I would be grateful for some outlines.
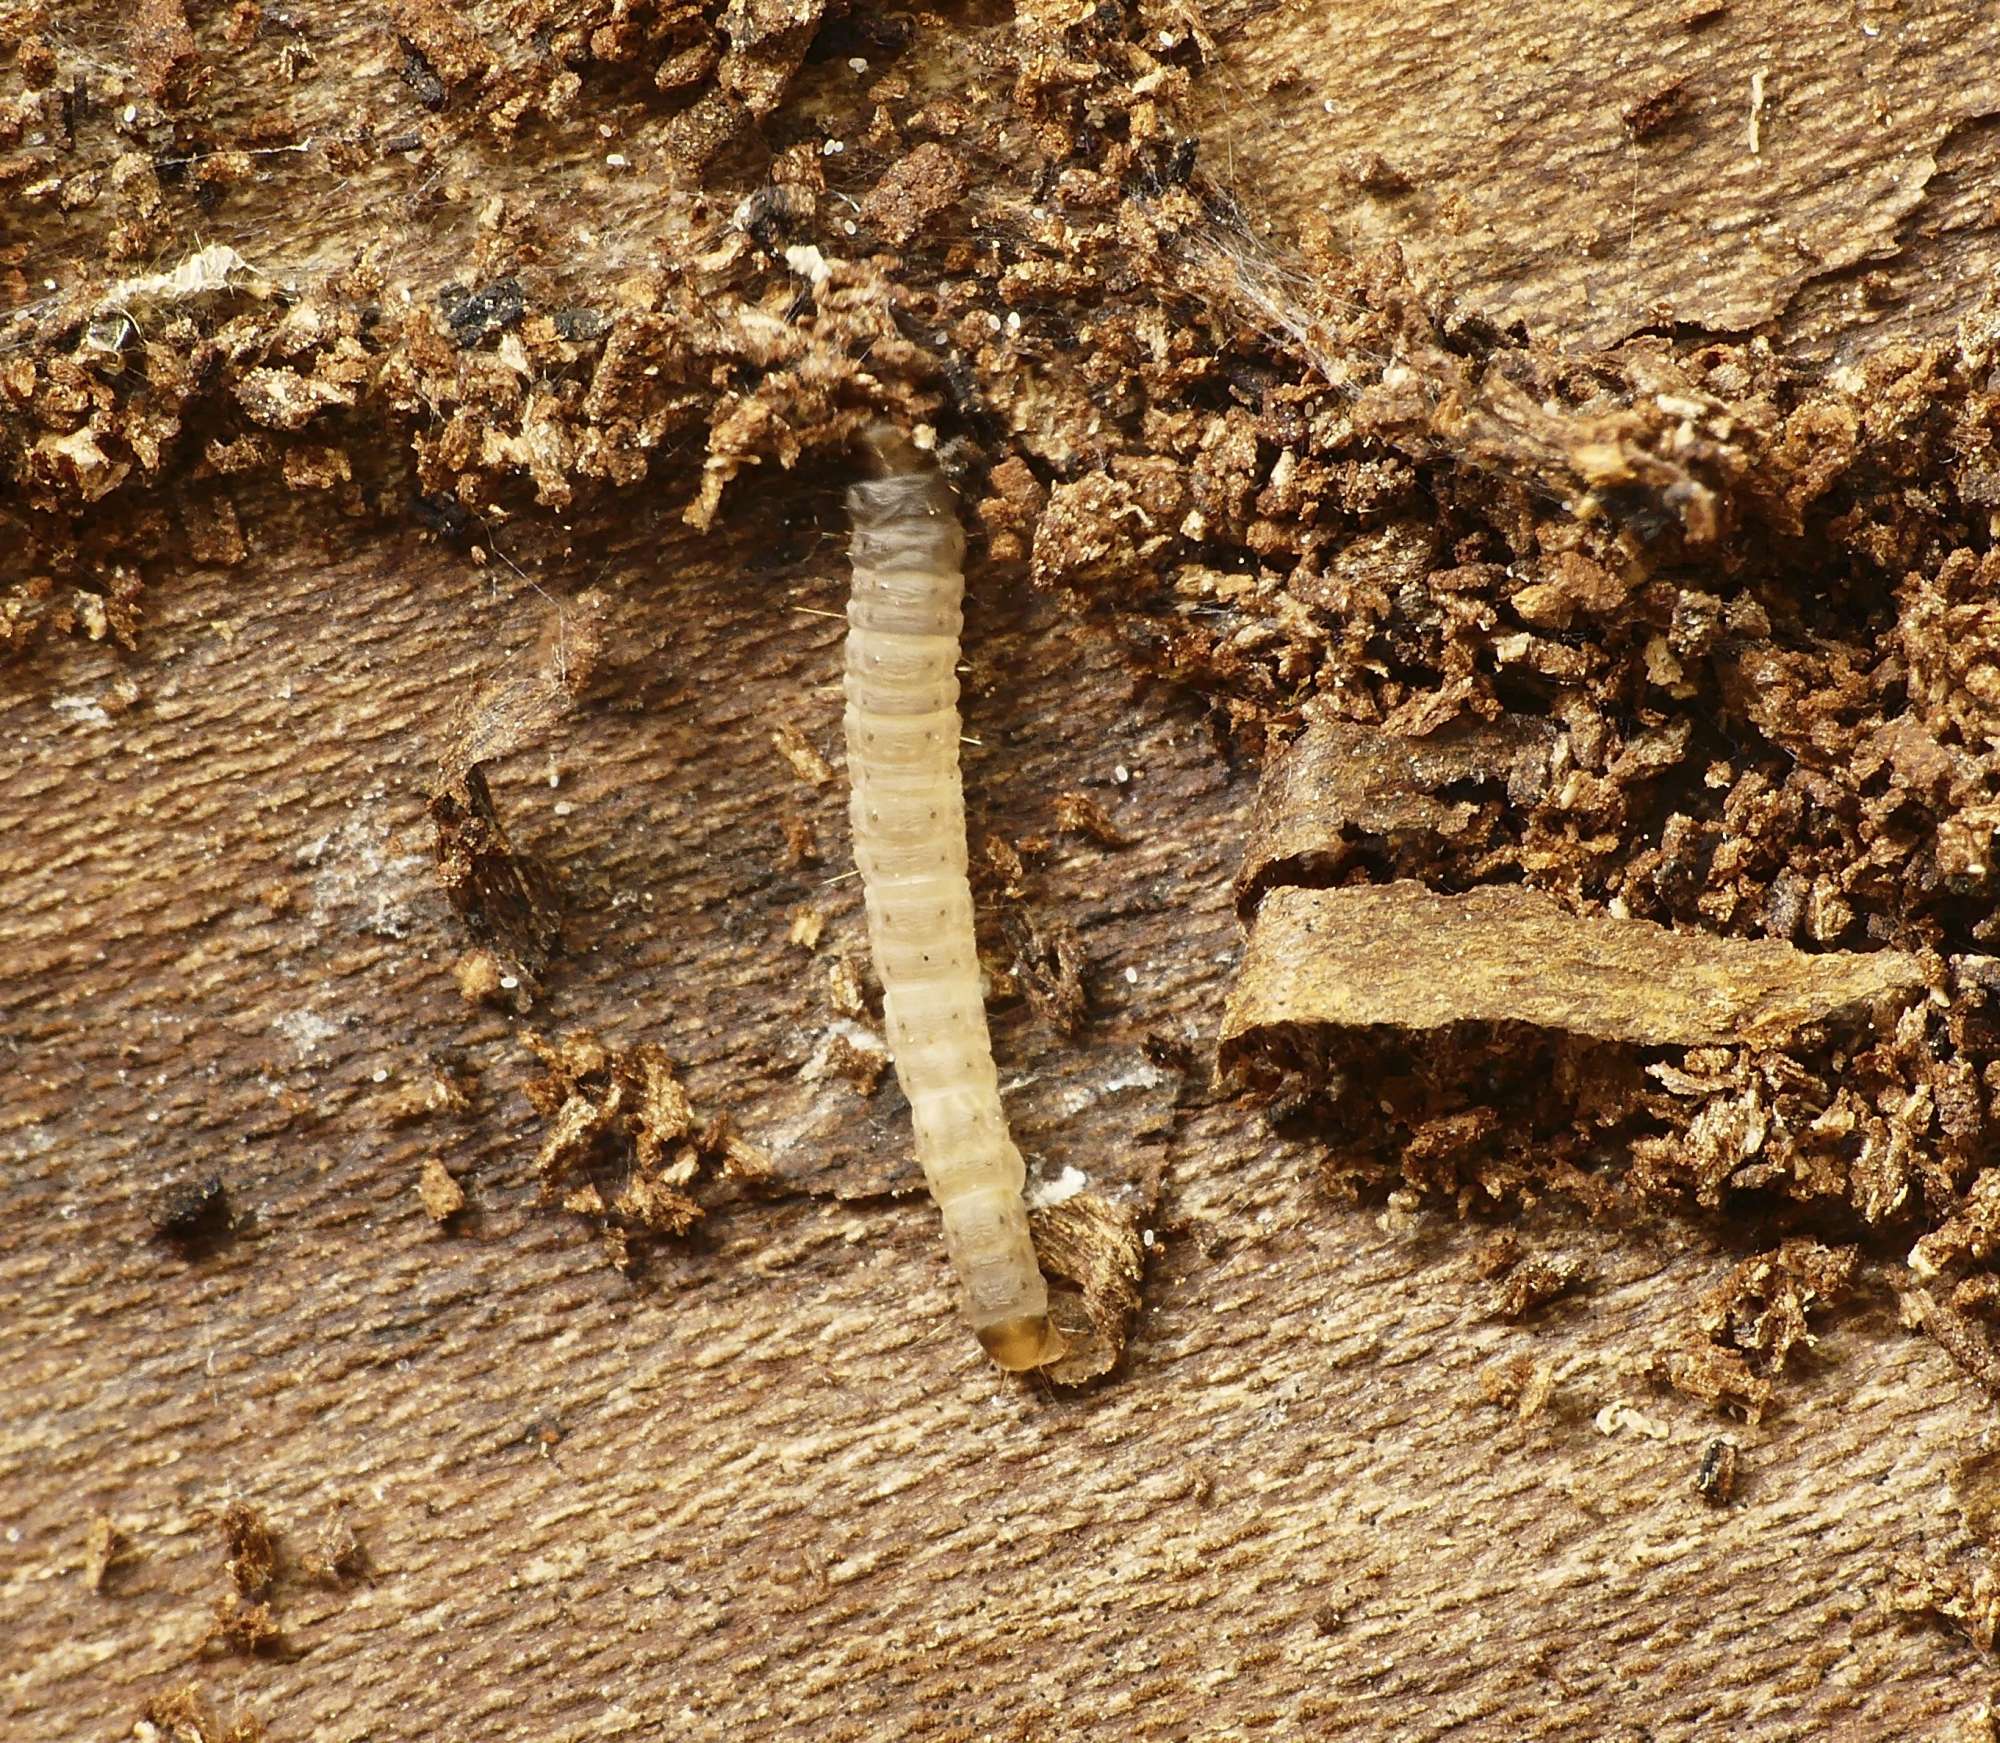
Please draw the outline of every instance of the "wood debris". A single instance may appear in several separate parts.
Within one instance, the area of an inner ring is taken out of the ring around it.
[[[1738,1411],[1752,1425],[1760,1421],[1774,1394],[1773,1382],[1756,1374],[1740,1351],[1692,1341],[1682,1347],[1669,1349],[1656,1355],[1651,1365],[1654,1379],[1711,1407]]]
[[[1131,1321],[1139,1306],[1146,1248],[1137,1206],[1115,1203],[1087,1191],[1057,1204],[1030,1211],[1030,1225],[1039,1259],[1052,1284],[1051,1313],[1069,1346],[1064,1357],[1041,1371],[1058,1384],[1078,1385],[1109,1372],[1122,1356]],[[1064,1279],[1080,1293],[1080,1301],[1061,1286]]]
[[[731,1131],[726,1119],[699,1120],[665,1050],[653,1042],[615,1050],[585,1032],[554,1040],[530,1035],[529,1045],[546,1069],[523,1087],[548,1126],[537,1160],[542,1198],[596,1224],[611,1262],[621,1270],[637,1269],[647,1237],[684,1237],[707,1213],[692,1191],[701,1180],[722,1176],[754,1185],[770,1176],[770,1160]]]
[[[1089,997],[1082,978],[1086,963],[1079,938],[1070,927],[1043,919],[1027,904],[1016,904],[1002,912],[1002,930],[1011,951],[1010,976],[1035,1013],[1060,1037],[1075,1036],[1089,1011]]]
[[[453,975],[461,997],[468,1004],[479,1004],[498,1001],[503,994],[506,971],[494,953],[483,948],[476,948],[461,955],[453,966]]]
[[[823,754],[809,741],[797,725],[786,721],[770,733],[772,745],[800,781],[815,787],[823,786],[834,778],[834,770]]]
[[[306,1579],[323,1586],[337,1586],[362,1577],[368,1572],[368,1557],[343,1504],[336,1503],[323,1518],[309,1546],[299,1557],[299,1569]]]
[[[239,1593],[246,1597],[261,1597],[267,1594],[278,1569],[278,1556],[274,1539],[260,1512],[246,1503],[233,1501],[223,1512],[221,1524],[226,1550],[225,1571]]]
[[[109,1516],[101,1514],[92,1519],[87,1535],[83,1571],[86,1585],[94,1592],[102,1594],[107,1591],[112,1570],[130,1556],[130,1539]]]
[[[281,1654],[287,1647],[270,1598],[281,1565],[276,1541],[260,1511],[241,1500],[226,1506],[220,1520],[225,1552],[224,1570],[234,1589],[212,1600],[212,1622],[199,1647],[204,1652],[222,1651],[247,1656]]]
[[[561,905],[555,880],[536,859],[515,849],[500,819],[482,767],[539,740],[585,693],[606,647],[608,600],[592,591],[553,611],[536,656],[495,677],[472,700],[445,750],[428,806],[435,829],[434,853],[440,886],[478,939],[509,957],[512,976],[528,984],[561,943]],[[461,972],[460,987],[477,986],[467,997],[486,997],[483,977],[468,981]]]
[[[187,1683],[149,1700],[142,1716],[133,1726],[132,1736],[136,1743],[264,1743],[266,1733],[260,1721],[246,1714],[228,1722],[219,1719],[194,1683]]]
[[[1930,1615],[1966,1636],[1981,1652],[1991,1653],[2000,1634],[2000,1576],[1982,1559],[1970,1565],[1948,1565],[1912,1555],[1899,1556],[1893,1563],[1885,1597],[1889,1609],[1906,1614]]]
[[[204,1651],[218,1650],[245,1656],[281,1654],[285,1648],[283,1633],[275,1619],[272,1605],[267,1601],[253,1602],[236,1593],[227,1593],[212,1600],[212,1624],[201,1644]]]
[[[1967,1531],[1973,1538],[1990,1547],[2000,1546],[2000,1451],[1984,1450],[1960,1459],[1952,1468],[1951,1481],[1954,1498]]]
[[[231,1238],[235,1220],[225,1184],[219,1175],[210,1175],[199,1179],[171,1184],[155,1194],[148,1216],[154,1236],[189,1257],[201,1256]]]
[[[1915,1324],[1919,1325],[1962,1371],[2000,1398],[2000,1349],[1981,1327],[1959,1312],[1936,1299],[1926,1288],[1913,1289],[1904,1299]]]
[[[1810,1341],[1807,1316],[1839,1304],[1851,1290],[1858,1254],[1856,1246],[1830,1247],[1808,1239],[1791,1239],[1774,1250],[1745,1259],[1697,1306],[1696,1323],[1701,1333],[1718,1346],[1740,1350],[1758,1362],[1765,1373],[1778,1372],[1795,1346]]]
[[[1810,955],[1780,943],[1677,933],[1649,922],[1572,914],[1550,896],[1517,887],[1488,887],[1448,896],[1404,880],[1384,886],[1274,890],[1260,906],[1222,1026],[1225,1049],[1245,1061],[1264,1032],[1311,1025],[1429,1031],[1465,1023],[1516,1024],[1605,1040],[1655,1047],[1779,1043],[1809,1024],[1924,989],[1924,968],[1915,958],[1897,952]]]
[[[1502,1319],[1516,1322],[1547,1302],[1572,1293],[1589,1278],[1589,1268],[1583,1261],[1570,1257],[1554,1257],[1537,1255],[1511,1268],[1494,1299],[1493,1312]]]
[[[892,245],[900,248],[959,204],[969,184],[967,172],[959,158],[940,142],[922,143],[887,170],[863,202],[860,219]]]
[[[1545,1360],[1538,1360],[1523,1351],[1483,1370],[1480,1377],[1480,1393],[1487,1404],[1513,1409],[1517,1422],[1526,1423],[1540,1415],[1547,1407],[1555,1392],[1557,1382],[1554,1364]]]
[[[417,1190],[424,1211],[433,1223],[443,1225],[465,1208],[466,1196],[462,1187],[438,1158],[426,1158],[420,1169]]]
[[[1462,836],[1474,826],[1482,806],[1466,789],[1484,789],[1488,808],[1506,800],[1525,805],[1547,789],[1561,730],[1554,722],[1511,716],[1492,722],[1461,722],[1426,737],[1412,737],[1329,718],[1315,720],[1271,767],[1262,782],[1237,887],[1238,904],[1248,914],[1266,889],[1276,884],[1326,882],[1341,870],[1364,842],[1394,854],[1404,837],[1428,845],[1433,838]]]
[[[460,1054],[436,1055],[425,1062],[425,1070],[414,1080],[400,1085],[382,1100],[381,1115],[390,1126],[405,1125],[447,1114],[463,1114],[471,1108],[480,1075]]]
[[[1620,118],[1632,139],[1638,141],[1649,139],[1666,129],[1687,106],[1689,98],[1689,84],[1684,77],[1660,85],[1621,110]]]
[[[1089,795],[1078,791],[1060,793],[1055,800],[1056,826],[1058,831],[1079,835],[1101,846],[1115,848],[1131,845],[1131,839],[1113,822],[1100,803]]]

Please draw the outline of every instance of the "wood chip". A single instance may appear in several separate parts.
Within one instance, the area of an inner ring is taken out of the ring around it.
[[[1499,1317],[1510,1321],[1519,1320],[1547,1302],[1572,1292],[1589,1277],[1589,1269],[1582,1261],[1569,1257],[1536,1256],[1514,1267],[1495,1296],[1493,1311]]]
[[[418,1193],[424,1209],[433,1222],[442,1225],[464,1208],[466,1197],[462,1188],[438,1159],[430,1158],[423,1163],[418,1182]]]
[[[482,766],[544,739],[583,696],[600,667],[608,643],[609,600],[594,589],[553,610],[534,656],[503,669],[468,701],[444,749],[427,808],[437,831],[433,849],[440,886],[478,938],[500,946],[516,965],[517,978],[534,975],[561,946],[562,915],[557,881],[535,858],[514,848],[495,806]],[[460,979],[468,1000],[483,996]]]
[[[1643,1046],[1775,1045],[1802,1027],[1892,995],[1918,993],[1925,983],[1916,958],[1897,952],[1809,954],[1779,942],[1679,932],[1642,920],[1570,914],[1551,896],[1516,886],[1484,887],[1453,896],[1405,880],[1390,885],[1337,889],[1282,888],[1269,893],[1259,910],[1223,1021],[1224,1055],[1239,1059],[1269,1032],[1309,1025],[1437,1030],[1457,1023],[1514,1023]]]
[[[221,1523],[227,1554],[225,1570],[239,1593],[248,1598],[262,1597],[268,1590],[277,1570],[277,1552],[273,1537],[261,1514],[246,1503],[236,1502],[226,1507]]]
[[[1140,1299],[1146,1249],[1138,1204],[1117,1204],[1088,1191],[1055,1205],[1031,1211],[1030,1221],[1038,1257],[1053,1282],[1074,1284],[1081,1300],[1060,1286],[1052,1293],[1051,1309],[1067,1341],[1067,1354],[1042,1372],[1059,1385],[1079,1385],[1110,1371],[1121,1358]]]
[[[87,1538],[83,1571],[86,1584],[92,1591],[101,1594],[106,1591],[111,1571],[127,1554],[129,1540],[108,1515],[99,1515],[91,1521]]]
[[[1451,837],[1464,831],[1479,808],[1461,792],[1445,798],[1441,791],[1475,782],[1492,786],[1494,795],[1526,803],[1545,787],[1560,728],[1550,721],[1508,715],[1497,722],[1460,722],[1425,737],[1410,737],[1334,719],[1315,722],[1273,766],[1263,779],[1237,891],[1239,905],[1246,913],[1269,886],[1329,874],[1345,861],[1358,838],[1426,832]]]
[[[833,778],[834,771],[824,756],[806,738],[797,726],[785,723],[772,731],[770,736],[773,746],[801,780],[813,786],[823,786]]]

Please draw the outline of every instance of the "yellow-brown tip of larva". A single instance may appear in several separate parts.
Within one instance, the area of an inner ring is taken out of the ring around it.
[[[1045,1314],[1014,1317],[977,1329],[978,1338],[988,1355],[998,1366],[1009,1371],[1025,1371],[1053,1362],[1066,1352],[1066,1343]]]

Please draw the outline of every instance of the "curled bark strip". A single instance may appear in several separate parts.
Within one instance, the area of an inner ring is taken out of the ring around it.
[[[1778,941],[1730,939],[1675,931],[1644,920],[1570,914],[1551,896],[1515,886],[1491,886],[1449,895],[1403,880],[1389,885],[1330,889],[1282,888],[1266,894],[1251,929],[1241,973],[1223,1022],[1224,1054],[1229,1059],[1287,1032],[1315,1026],[1433,1031],[1461,1023],[1513,1023],[1642,1046],[1775,1045],[1808,1024],[1885,999],[1919,996],[1925,983],[1921,963],[1901,952],[1809,954]]]

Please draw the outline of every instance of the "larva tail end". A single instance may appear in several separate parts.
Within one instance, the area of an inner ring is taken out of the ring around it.
[[[1066,1344],[1045,1313],[1011,1318],[977,1329],[977,1335],[983,1347],[994,1362],[1004,1370],[1020,1372],[1046,1365],[1065,1353]]]

